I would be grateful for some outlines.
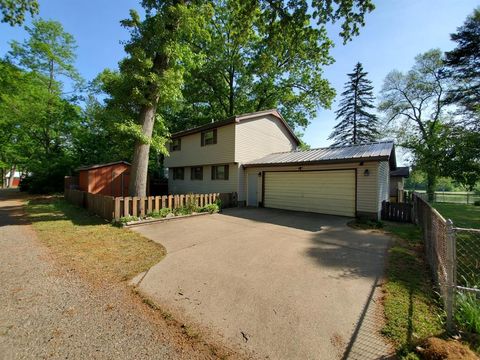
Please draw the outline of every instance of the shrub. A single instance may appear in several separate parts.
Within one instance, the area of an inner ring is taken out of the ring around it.
[[[477,334],[480,334],[480,299],[477,294],[473,293],[460,293],[456,299],[456,308],[455,317],[458,324],[465,331]]]
[[[474,200],[474,206],[480,206],[480,200],[476,200],[475,202]]]
[[[151,212],[147,214],[148,217],[159,218],[165,218],[168,214],[172,213],[172,210],[168,208],[163,208],[158,211],[156,210]]]
[[[125,216],[127,217],[122,217],[118,220],[115,220],[113,221],[114,225],[121,226],[126,224],[129,222],[142,220],[141,219],[140,217],[130,216]]]
[[[211,204],[207,205],[200,209],[200,212],[209,212],[210,214],[217,213],[219,212],[220,208],[218,205],[219,204],[214,203],[216,204]]]

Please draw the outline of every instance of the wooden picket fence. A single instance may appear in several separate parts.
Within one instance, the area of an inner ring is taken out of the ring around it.
[[[174,209],[184,207],[193,204],[200,207],[215,203],[220,197],[220,193],[213,193],[209,194],[188,194],[161,196],[137,197],[115,197],[114,219],[118,220],[122,217],[132,216],[137,217],[142,217],[154,211],[158,211],[164,208]]]
[[[113,219],[118,220],[122,217],[131,216],[142,217],[154,211],[158,211],[164,208],[174,209],[184,207],[190,204],[194,204],[200,207],[215,203],[219,198],[225,207],[236,205],[236,193],[230,193],[190,194],[183,194],[163,196],[135,197],[114,197],[88,193],[83,191],[66,189],[64,195],[65,199],[69,202],[78,206],[83,207],[109,221]]]
[[[412,222],[412,217],[413,205],[410,203],[394,203],[383,201],[382,204],[381,216],[382,220],[386,220],[402,222],[408,222],[408,223]]]

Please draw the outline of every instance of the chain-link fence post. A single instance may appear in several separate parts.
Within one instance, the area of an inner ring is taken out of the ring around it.
[[[447,294],[445,304],[446,302],[446,323],[448,332],[452,332],[454,327],[453,324],[454,302],[456,285],[455,272],[456,261],[455,258],[455,232],[452,221],[449,218],[446,222],[447,229],[446,244],[446,262],[445,266],[446,270]]]

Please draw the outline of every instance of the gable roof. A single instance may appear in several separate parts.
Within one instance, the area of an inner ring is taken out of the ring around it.
[[[78,171],[89,170],[104,167],[120,164],[131,165],[129,162],[123,161],[115,161],[117,162],[113,162],[101,164],[97,164],[85,166],[81,166],[75,169],[74,171]]]
[[[409,176],[409,167],[397,167],[397,169],[390,172],[390,176],[393,177],[401,177],[408,178]]]
[[[235,123],[239,123],[242,121],[259,117],[265,115],[271,115],[279,119],[285,128],[293,138],[297,145],[299,145],[300,141],[293,131],[279,112],[275,109],[267,110],[237,115],[231,117],[223,120],[217,121],[200,126],[189,129],[172,134],[171,137],[173,139],[188,135],[194,134],[203,131],[216,128],[227,125]]]
[[[322,163],[331,163],[346,162],[354,160],[357,161],[389,161],[392,169],[396,168],[396,163],[394,145],[393,141],[378,142],[365,144],[333,147],[320,148],[305,150],[298,150],[287,152],[273,153],[253,161],[247,163],[243,165],[244,167],[263,166],[302,165],[306,165]]]

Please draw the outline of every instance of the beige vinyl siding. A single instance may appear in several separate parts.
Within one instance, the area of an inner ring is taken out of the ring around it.
[[[313,165],[302,166],[302,170],[320,170],[357,169],[357,195],[356,193],[357,212],[362,213],[378,214],[380,210],[377,185],[378,177],[378,162],[374,161],[375,162],[365,162],[361,166],[360,162],[337,164]],[[256,173],[264,171],[285,171],[298,170],[300,166],[277,166],[275,167],[263,167],[247,168],[245,172],[244,181],[244,186],[246,189],[246,184],[249,173],[254,172]],[[262,195],[262,188],[259,184],[258,193],[259,201],[261,201]],[[365,176],[364,174],[367,169],[369,176]]]
[[[389,191],[390,171],[389,164],[387,161],[379,162],[378,169],[378,199],[380,210],[381,208],[381,202],[389,200]]]
[[[235,162],[239,163],[243,163],[260,158],[271,153],[290,151],[296,149],[296,143],[281,121],[277,117],[270,115],[242,121],[236,125],[235,132]],[[239,174],[240,178],[238,194],[239,201],[244,201],[246,198],[246,188],[243,179],[244,178],[243,169],[241,169]]]
[[[238,165],[230,162],[229,167],[229,180],[211,180],[211,166],[207,165],[203,166],[203,180],[191,180],[191,171],[190,167],[185,167],[184,180],[173,180],[173,169],[169,168],[169,194],[176,194],[201,193],[225,193],[236,192],[238,187]]]
[[[235,124],[230,124],[217,128],[217,144],[201,146],[201,132],[181,137],[181,150],[177,151],[171,151],[169,156],[165,157],[165,167],[174,167],[230,163],[234,163],[235,149]]]
[[[351,216],[355,216],[355,170],[331,170],[327,171],[302,171],[280,172],[265,172],[264,207],[286,209],[300,211],[315,212],[334,215]]]

